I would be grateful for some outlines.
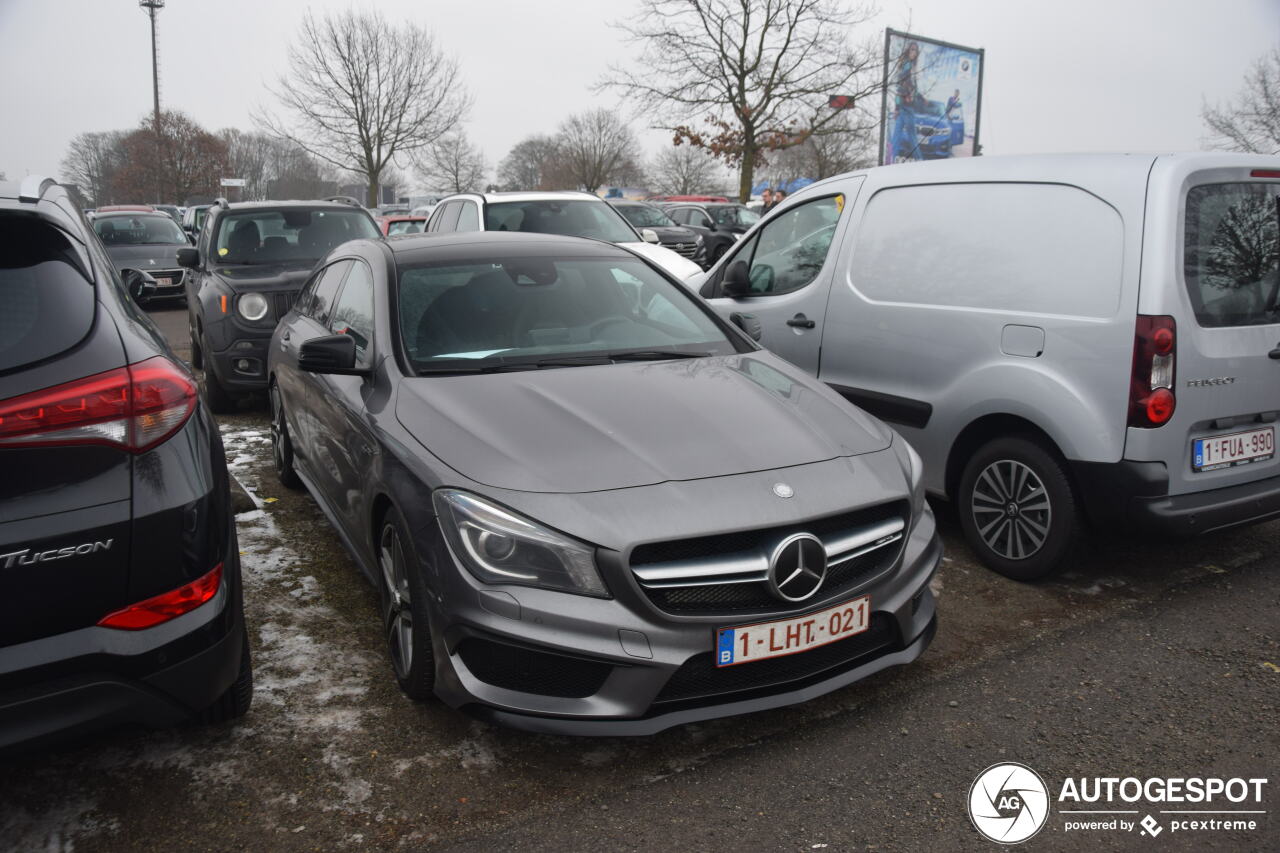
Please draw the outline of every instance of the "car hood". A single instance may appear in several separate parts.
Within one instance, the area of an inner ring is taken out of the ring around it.
[[[664,226],[662,227],[651,227],[647,229],[655,232],[663,245],[674,243],[687,243],[696,242],[698,235],[691,230],[682,226]]]
[[[396,418],[422,445],[445,464],[476,483],[516,491],[564,493],[593,492],[778,469],[882,450],[892,442],[889,429],[843,400],[823,384],[769,353],[753,353],[691,360],[617,364],[504,373],[404,379],[396,403]]]
[[[134,269],[145,271],[165,269],[169,270],[178,268],[176,257],[177,250],[190,246],[173,244],[146,244],[142,245],[106,246],[107,254],[119,270]]]
[[[671,250],[663,247],[642,242],[627,242],[617,244],[625,247],[653,262],[678,279],[684,281],[702,272],[701,267]]]
[[[258,289],[291,285],[300,288],[313,269],[312,264],[303,262],[303,264],[279,264],[220,266],[215,269],[216,274],[229,284],[238,289]]]

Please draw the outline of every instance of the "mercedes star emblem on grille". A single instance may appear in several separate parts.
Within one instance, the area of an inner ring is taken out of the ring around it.
[[[772,488],[773,493],[778,497],[783,499],[790,498],[794,495],[794,489],[786,483],[776,483]]]
[[[775,548],[770,558],[768,581],[771,592],[783,601],[796,602],[805,600],[816,594],[825,579],[827,568],[827,556],[825,547],[821,541],[810,533],[797,533],[786,538]]]

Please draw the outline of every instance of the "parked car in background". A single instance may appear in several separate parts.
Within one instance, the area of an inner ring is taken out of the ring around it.
[[[920,159],[931,160],[951,157],[953,147],[963,143],[964,135],[963,114],[958,106],[953,106],[949,112],[942,101],[926,100],[923,108],[916,113],[916,125]]]
[[[170,725],[194,719],[212,723],[242,716],[252,700],[252,668],[244,619],[239,559],[224,451],[216,424],[199,400],[195,381],[148,317],[132,303],[114,265],[64,190],[51,180],[32,176],[17,183],[0,183],[0,291],[5,298],[0,345],[0,620],[0,751],[39,746],[54,739],[121,724]]]
[[[660,245],[694,262],[704,269],[709,266],[703,237],[690,229],[676,225],[660,208],[648,203],[610,199],[607,203],[614,207],[638,231],[651,230],[657,235]]]
[[[660,206],[673,221],[700,234],[703,238],[708,256],[709,263],[713,264],[753,225],[760,220],[760,215],[737,203],[665,203]]]
[[[116,212],[155,212],[156,208],[151,205],[145,204],[119,204],[113,205],[102,206],[96,209],[97,214]]]
[[[351,201],[309,201],[229,203],[222,200],[211,207],[196,246],[178,251],[178,263],[192,271],[186,280],[193,365],[204,368],[206,401],[216,414],[233,410],[239,397],[266,389],[267,344],[278,318],[287,313],[312,267],[334,247],[348,240],[381,236],[377,226],[364,208]]]
[[[391,236],[410,233],[421,233],[425,228],[427,217],[410,215],[398,215],[394,216],[383,216],[376,218],[383,235]]]
[[[502,724],[545,733],[646,734],[684,723],[799,703],[920,655],[934,634],[935,606],[928,584],[942,556],[934,519],[924,499],[920,460],[902,438],[802,371],[757,346],[644,258],[604,241],[536,234],[461,233],[345,243],[326,258],[277,328],[269,352],[274,456],[282,483],[307,486],[378,593],[395,679],[409,698],[431,697]]]
[[[727,203],[731,200],[724,196],[708,195],[666,195],[662,196],[652,196],[645,199],[652,203],[681,202],[706,203]]]
[[[987,565],[1013,578],[1036,579],[1059,567],[1081,524],[1179,535],[1200,534],[1280,516],[1280,462],[1275,455],[1275,427],[1280,405],[1280,156],[1201,153],[1180,155],[1095,155],[968,158],[874,169],[825,180],[791,196],[710,272],[701,292],[723,314],[749,312],[760,323],[762,344],[822,379],[850,400],[893,424],[918,448],[925,462],[927,489],[954,502],[969,544]],[[928,211],[928,240],[919,240],[922,211]]]
[[[138,292],[138,278],[143,272],[153,279],[154,288],[149,288],[146,297],[138,300],[142,305],[151,299],[168,298],[185,299],[184,283],[187,272],[177,264],[176,253],[179,248],[189,246],[190,242],[175,221],[162,211],[140,212],[105,211],[95,216],[92,226],[130,292]]]
[[[192,242],[196,242],[211,204],[196,204],[188,206],[184,212],[181,224]]]
[[[155,204],[153,208],[170,216],[176,223],[181,224],[182,220],[182,211],[178,206],[166,204]]]
[[[442,200],[428,222],[427,231],[433,233],[448,232],[491,231],[555,234],[592,238],[622,245],[654,262],[679,280],[686,281],[702,272],[698,264],[658,244],[656,232],[646,236],[637,232],[620,213],[599,197],[586,192],[507,192],[509,193],[459,194]]]

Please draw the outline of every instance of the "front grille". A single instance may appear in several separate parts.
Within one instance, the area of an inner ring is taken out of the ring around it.
[[[457,652],[471,673],[480,681],[513,691],[565,698],[583,698],[597,693],[612,669],[611,664],[577,658],[470,636],[460,643]]]
[[[293,291],[282,291],[271,293],[272,304],[275,312],[275,318],[281,318],[291,310],[296,299],[300,291],[295,290]]]
[[[773,596],[765,578],[769,557],[777,543],[795,533],[807,532],[821,539],[829,550],[828,572],[812,603],[850,592],[883,573],[896,562],[905,540],[909,509],[905,502],[894,502],[862,510],[780,527],[636,546],[631,555],[630,566],[647,598],[661,611],[682,614],[739,614],[793,609],[796,605]],[[841,544],[865,533],[874,538],[859,548],[840,550]]]
[[[148,274],[157,280],[157,289],[179,288],[183,285],[186,271],[185,269],[180,268],[171,270],[148,270]],[[170,279],[170,284],[166,285],[159,285],[158,280],[164,278]]]
[[[664,247],[681,255],[687,258],[691,258],[696,254],[697,248],[696,242],[684,242],[680,243],[670,243],[664,244]]]
[[[884,613],[873,613],[869,628],[860,634],[800,653],[725,667],[716,667],[713,651],[692,656],[674,673],[655,700],[654,705],[681,703],[692,705],[746,698],[748,693],[759,695],[797,689],[846,672],[881,654],[897,640],[892,617]]]

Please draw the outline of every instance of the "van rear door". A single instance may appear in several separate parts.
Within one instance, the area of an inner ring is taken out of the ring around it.
[[[1151,174],[1147,235],[1139,313],[1175,318],[1174,376],[1175,410],[1168,422],[1157,428],[1129,427],[1125,456],[1132,459],[1161,459],[1168,465],[1171,495],[1238,485],[1280,475],[1275,445],[1280,394],[1280,157],[1245,158],[1239,155],[1192,155],[1161,159]]]

